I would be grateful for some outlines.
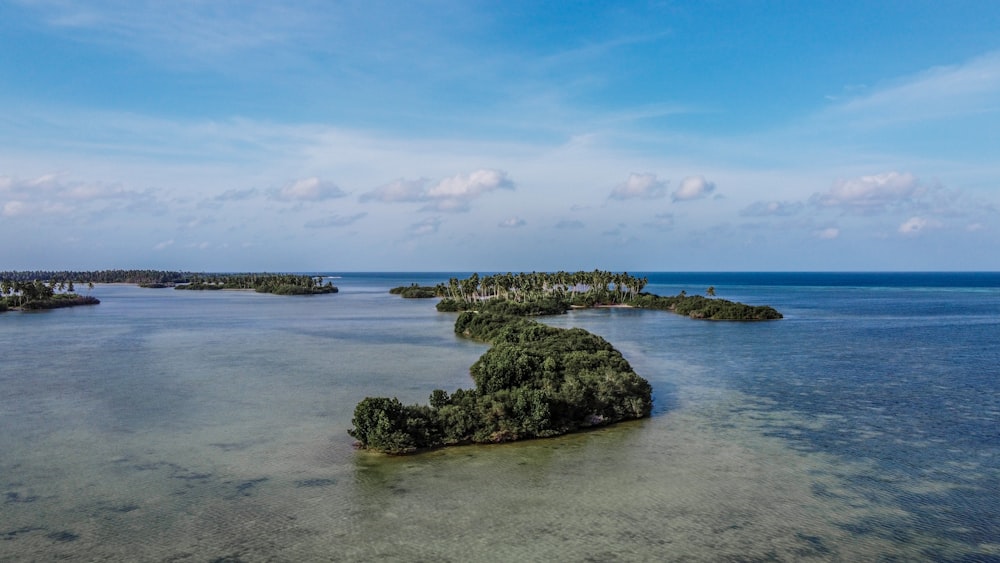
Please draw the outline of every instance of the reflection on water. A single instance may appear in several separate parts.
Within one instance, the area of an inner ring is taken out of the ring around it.
[[[996,379],[984,366],[997,365],[997,294],[985,294],[992,320],[975,317],[969,323],[907,315],[905,304],[882,290],[880,318],[849,317],[840,307],[860,289],[744,288],[788,313],[786,321],[756,325],[696,322],[664,313],[626,310],[574,312],[545,322],[583,327],[608,338],[655,387],[654,418],[556,439],[504,445],[454,448],[401,459],[353,451],[347,433],[354,404],[368,394],[395,394],[405,402],[424,402],[433,388],[469,387],[468,367],[486,348],[452,336],[453,316],[434,312],[432,302],[397,299],[383,290],[410,281],[371,276],[338,280],[342,294],[298,299],[239,292],[200,294],[109,285],[96,288],[100,307],[0,316],[0,341],[4,342],[0,404],[0,560],[100,560],[229,561],[484,560],[646,561],[651,560],[996,560],[1000,555]]]

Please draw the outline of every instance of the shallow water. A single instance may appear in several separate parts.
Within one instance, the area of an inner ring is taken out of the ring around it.
[[[777,306],[787,319],[759,324],[699,322],[661,312],[614,309],[572,312],[545,322],[586,328],[609,339],[654,387],[656,406],[651,419],[555,439],[496,446],[469,446],[398,458],[356,452],[347,433],[354,405],[366,395],[395,395],[405,402],[424,402],[432,389],[470,387],[467,369],[486,347],[453,337],[453,315],[435,313],[432,300],[402,300],[385,292],[394,285],[444,281],[450,274],[353,274],[335,280],[341,294],[300,298],[237,292],[184,292],[101,285],[93,290],[102,305],[27,314],[0,314],[0,428],[0,560],[302,561],[415,560],[701,561],[904,560],[1000,561],[1000,402],[996,366],[1000,364],[1000,284],[986,281],[943,283],[936,277],[879,280],[726,274],[650,275],[650,290],[660,293],[696,292],[713,283],[721,297]]]

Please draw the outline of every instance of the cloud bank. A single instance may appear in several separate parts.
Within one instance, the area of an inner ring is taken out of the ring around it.
[[[500,190],[515,190],[515,184],[503,171],[488,169],[480,169],[468,174],[461,174],[443,179],[432,185],[425,179],[410,180],[400,179],[362,194],[359,199],[362,202],[402,203],[421,202],[426,205],[420,207],[422,211],[453,212],[465,212],[471,208],[471,202],[488,193]]]
[[[668,182],[664,180],[659,180],[655,174],[643,174],[631,173],[626,181],[618,185],[614,188],[609,196],[612,199],[620,200],[637,199],[656,199],[664,197],[666,194]]]
[[[271,196],[274,200],[297,202],[316,202],[343,197],[347,194],[337,186],[331,182],[321,180],[317,177],[309,177],[291,182],[279,189],[271,192]]]
[[[922,192],[916,178],[911,174],[892,171],[885,173],[844,180],[837,180],[827,192],[815,194],[809,199],[811,203],[822,208],[835,208],[848,212],[862,214],[878,213],[912,200]]]
[[[713,193],[716,187],[714,183],[708,181],[702,176],[690,176],[683,179],[676,190],[671,195],[673,202],[691,201],[704,198]]]

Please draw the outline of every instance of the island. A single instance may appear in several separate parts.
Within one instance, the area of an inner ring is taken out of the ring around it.
[[[393,288],[389,292],[407,298],[441,297],[436,310],[460,313],[455,322],[455,334],[493,345],[469,370],[476,387],[470,390],[460,389],[449,395],[445,390],[433,390],[428,405],[403,405],[397,398],[367,397],[356,406],[350,432],[359,448],[389,454],[405,454],[446,446],[477,443],[492,443],[556,436],[588,428],[649,416],[652,406],[651,385],[635,373],[621,354],[604,339],[579,328],[561,329],[545,325],[526,317],[562,314],[573,308],[630,307],[670,311],[696,319],[751,321],[782,319],[782,314],[769,306],[752,306],[715,297],[714,285],[706,290],[707,297],[682,293],[668,297],[642,292],[649,279],[598,270],[591,272],[513,273],[479,276],[478,272],[465,279],[453,278],[434,287],[412,285]]]
[[[25,281],[3,277],[0,281],[0,312],[4,312],[12,309],[25,311],[32,310],[40,310],[99,304],[99,300],[91,296],[82,296],[75,293],[75,286],[73,281],[51,280],[46,283],[37,278],[31,281]]]
[[[630,307],[669,311],[696,319],[724,321],[758,321],[782,319],[783,315],[772,307],[765,305],[754,306],[715,297],[715,288],[711,285],[706,291],[706,296],[688,295],[685,290],[674,296],[664,296],[643,292],[649,280],[622,273],[595,270],[574,272],[499,274],[480,276],[477,272],[465,279],[451,278],[447,284],[441,283],[434,287],[412,285],[394,288],[389,292],[407,297],[442,297],[436,309],[443,312],[482,311],[527,316],[562,314],[573,308],[616,307]]]
[[[438,287],[422,286],[414,283],[409,286],[401,286],[393,288],[389,290],[389,294],[399,295],[404,298],[410,298],[421,299],[439,297],[443,296]]]
[[[390,454],[406,454],[450,445],[495,443],[556,436],[580,430],[649,416],[652,408],[652,390],[649,382],[637,375],[621,354],[602,338],[579,328],[567,329],[555,328],[523,317],[498,313],[466,311],[457,316],[455,331],[459,336],[486,342],[492,345],[469,369],[476,388],[457,390],[450,394],[438,388],[431,393],[428,405],[404,405],[397,398],[367,397],[356,406],[349,434],[356,439],[359,448]]]
[[[330,282],[323,283],[323,278],[319,276],[281,273],[202,273],[174,271],[131,269],[92,271],[26,271],[0,272],[0,280],[5,280],[9,283],[32,283],[36,280],[46,280],[48,284],[86,283],[91,287],[96,283],[119,283],[134,284],[144,288],[169,288],[192,290],[217,290],[228,289],[251,290],[261,293],[270,293],[282,295],[308,295],[338,293],[339,289]]]
[[[259,293],[270,293],[280,295],[310,295],[336,293],[340,290],[330,282],[323,283],[321,277],[289,274],[230,274],[192,275],[187,283],[174,285],[176,290],[209,290],[238,289],[253,290]]]

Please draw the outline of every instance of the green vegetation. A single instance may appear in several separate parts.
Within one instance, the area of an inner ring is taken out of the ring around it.
[[[476,273],[464,280],[454,278],[436,288],[436,293],[445,297],[436,305],[438,310],[444,312],[475,311],[499,313],[522,316],[560,314],[574,307],[625,306],[669,311],[696,319],[741,321],[774,320],[783,318],[781,313],[769,306],[752,306],[723,299],[711,299],[700,296],[689,296],[683,291],[675,296],[662,296],[642,292],[649,279],[635,277],[625,273],[615,273],[596,270],[592,272],[575,272],[500,274],[481,277]],[[705,293],[714,298],[716,291],[711,285]]]
[[[74,294],[58,294],[46,299],[30,301],[21,306],[21,310],[37,310],[61,308],[83,305],[93,305],[100,304],[100,300],[91,296],[82,296]]]
[[[259,292],[289,295],[335,293],[339,290],[330,282],[323,284],[321,278],[305,275],[262,273],[200,273],[173,271],[143,270],[67,271],[42,271],[0,272],[0,279],[25,282],[36,280],[48,280],[58,282],[73,280],[77,283],[87,283],[91,286],[95,283],[131,283],[147,288],[175,287],[179,289],[202,290],[229,289],[252,289]]]
[[[330,282],[323,284],[321,278],[304,275],[282,274],[217,274],[201,276],[196,274],[192,276],[189,283],[175,286],[175,289],[183,290],[251,289],[260,293],[271,293],[281,295],[303,295],[337,293],[339,289]]]
[[[438,293],[438,287],[422,286],[414,283],[409,286],[401,286],[390,289],[390,294],[399,295],[404,298],[415,298],[419,299],[439,297],[443,295]]]
[[[730,320],[766,320],[783,318],[781,314],[769,306],[754,306],[679,292],[678,296],[664,297],[643,292],[648,279],[597,270],[590,272],[575,272],[502,274],[454,278],[433,288],[415,284],[394,288],[389,292],[407,297],[443,297],[437,306],[438,311],[460,312],[455,324],[455,333],[493,345],[469,370],[476,388],[456,391],[433,390],[429,405],[404,405],[397,398],[367,397],[356,406],[350,432],[362,448],[393,454],[405,454],[429,448],[471,443],[491,443],[559,435],[589,427],[649,416],[652,404],[651,387],[606,340],[581,329],[558,329],[530,320],[528,316],[561,314],[573,307],[626,306],[670,311],[697,319]],[[710,285],[705,294],[715,296],[715,287]]]
[[[92,289],[95,283],[132,283],[149,288],[172,287],[191,290],[250,289],[258,292],[285,295],[303,295],[337,293],[339,289],[330,282],[323,283],[322,278],[305,275],[281,274],[204,274],[150,270],[109,270],[85,272],[65,271],[18,271],[0,272],[0,312],[12,309],[46,309],[100,303],[98,299],[88,296],[82,297],[75,294],[75,284],[86,283],[87,287]]]
[[[28,282],[4,277],[0,282],[0,312],[6,311],[10,309],[33,310],[48,309],[85,305],[100,304],[99,300],[89,296],[80,296],[74,293],[75,289],[74,282],[50,280],[48,284],[38,279]]]
[[[660,296],[652,294],[641,294],[628,302],[632,307],[664,310],[687,316],[694,319],[743,321],[777,320],[783,318],[782,314],[770,306],[752,306],[723,299],[712,299],[697,295],[689,296],[683,292],[675,296]]]
[[[158,283],[164,284],[187,283],[193,274],[188,272],[149,270],[120,270],[80,271],[48,271],[44,270],[34,271],[11,271],[0,272],[0,279],[7,279],[13,281],[54,280],[73,280],[78,283],[117,283],[150,284]]]
[[[501,298],[489,299],[475,303],[461,302],[450,299],[444,299],[437,304],[436,309],[441,312],[460,312],[472,310],[482,312],[518,316],[535,316],[563,314],[572,308],[566,299],[552,296],[540,296],[523,301],[514,301]]]
[[[469,369],[476,386],[473,390],[459,389],[450,395],[442,390],[435,390],[430,397],[430,406],[404,405],[394,398],[366,398],[357,405],[349,432],[363,448],[394,454],[411,453],[422,449],[469,443],[493,443],[554,436],[587,428],[649,416],[652,405],[651,388],[648,382],[636,374],[626,360],[604,339],[581,329],[558,329],[520,317],[490,313],[465,312],[458,317],[455,327],[456,334],[494,345]]]
[[[594,270],[593,272],[511,273],[480,276],[474,273],[468,279],[451,278],[447,284],[439,284],[438,291],[444,298],[438,308],[445,311],[466,310],[480,310],[484,302],[500,300],[523,304],[549,300],[563,301],[567,304],[560,313],[572,306],[586,306],[624,304],[632,297],[640,293],[648,282],[647,278],[637,278],[628,274]]]

